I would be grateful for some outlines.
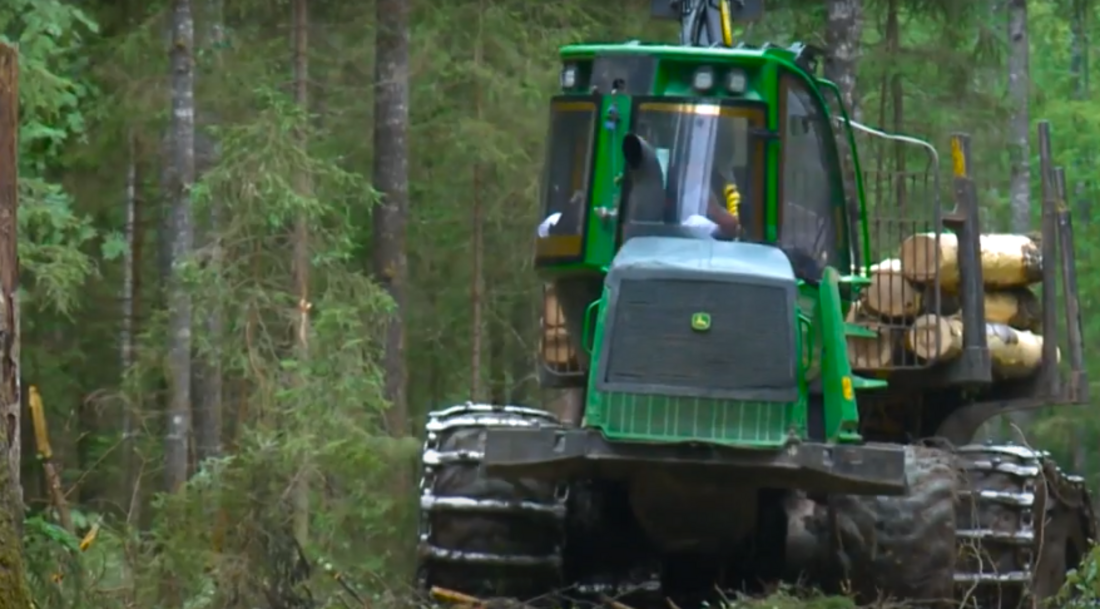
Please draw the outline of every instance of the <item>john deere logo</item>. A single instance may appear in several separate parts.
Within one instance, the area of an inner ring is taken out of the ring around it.
[[[691,325],[692,329],[698,332],[704,332],[709,330],[711,326],[711,318],[708,313],[694,313],[691,319]]]

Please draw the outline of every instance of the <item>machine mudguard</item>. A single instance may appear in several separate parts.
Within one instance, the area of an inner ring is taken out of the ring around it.
[[[502,428],[487,430],[483,465],[487,473],[493,476],[555,479],[588,477],[595,474],[607,478],[629,478],[641,470],[666,468],[677,471],[704,470],[718,476],[758,477],[767,487],[804,489],[810,492],[882,495],[906,494],[904,446],[885,444],[845,445],[794,441],[779,449],[747,449],[702,442],[669,443],[611,442],[595,429],[531,428]]]

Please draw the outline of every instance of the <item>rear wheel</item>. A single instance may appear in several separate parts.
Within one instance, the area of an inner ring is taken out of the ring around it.
[[[910,445],[906,449],[906,474],[909,491],[905,496],[874,496],[832,495],[827,498],[827,509],[815,511],[812,517],[829,521],[819,528],[818,543],[823,546],[825,559],[817,564],[818,571],[831,588],[839,588],[856,593],[865,602],[875,602],[882,596],[932,604],[948,601],[952,598],[956,557],[955,534],[955,501],[960,476],[950,451]]]
[[[496,427],[557,427],[561,424],[551,413],[529,408],[468,404],[429,414],[422,457],[423,473],[420,488],[420,526],[418,584],[426,590],[436,586],[480,597],[503,596],[524,599],[542,595],[560,585],[566,502],[565,487],[537,480],[524,479],[512,481],[486,476],[481,466],[487,430]]]

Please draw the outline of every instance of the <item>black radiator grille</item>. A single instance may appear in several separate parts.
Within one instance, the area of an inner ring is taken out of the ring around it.
[[[708,392],[737,392],[756,389],[788,390],[796,385],[794,332],[794,321],[790,292],[780,286],[755,284],[662,279],[639,279],[621,281],[614,309],[605,379],[609,384],[654,385],[699,389],[701,394]],[[710,316],[710,328],[704,332],[692,329],[692,317],[700,312]]]

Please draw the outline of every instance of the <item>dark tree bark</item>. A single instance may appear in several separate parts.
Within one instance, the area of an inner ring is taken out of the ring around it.
[[[1072,36],[1071,49],[1071,71],[1075,79],[1075,92],[1077,100],[1087,100],[1090,94],[1090,45],[1089,32],[1090,0],[1073,0],[1072,5],[1073,11],[1071,25]],[[1091,205],[1088,194],[1093,186],[1086,167],[1092,167],[1091,159],[1093,152],[1090,146],[1085,148],[1084,160],[1077,159],[1074,164],[1073,174],[1077,179],[1074,189],[1074,207],[1078,221],[1087,222],[1091,214]]]
[[[827,0],[826,40],[827,50],[824,67],[826,77],[836,83],[841,93],[841,98],[853,120],[860,120],[861,111],[856,86],[857,67],[860,54],[860,41],[863,25],[863,0]]]
[[[1089,56],[1090,52],[1088,35],[1089,13],[1089,0],[1073,0],[1072,5],[1073,12],[1071,24],[1072,37],[1071,60],[1071,69],[1076,81],[1075,93],[1078,100],[1087,100],[1089,95]],[[1078,221],[1086,221],[1091,211],[1087,195],[1089,188],[1087,177],[1090,173],[1084,168],[1093,166],[1090,160],[1093,150],[1086,148],[1084,155],[1086,162],[1082,163],[1080,159],[1075,159],[1073,172],[1078,179],[1074,187],[1073,200],[1070,204]],[[1087,471],[1087,430],[1079,426],[1075,431],[1071,445],[1074,471],[1079,472]]]
[[[195,174],[194,139],[195,126],[193,46],[194,40],[191,0],[173,0],[173,33],[170,54],[172,78],[172,189],[172,253],[173,271],[169,279],[169,384],[170,396],[165,444],[165,474],[168,491],[175,492],[187,481],[191,416],[191,299],[177,268],[191,253],[195,244],[190,196]]]
[[[838,85],[842,105],[847,109],[849,119],[861,122],[862,112],[856,85],[856,80],[863,23],[863,11],[862,0],[827,0],[825,34],[827,50],[824,64],[825,76]],[[859,222],[860,212],[857,196],[855,169],[852,154],[846,139],[842,137],[837,140],[842,162],[849,222],[854,227]],[[859,231],[852,231],[853,245],[858,253],[872,244],[861,244]]]
[[[405,239],[408,211],[408,127],[409,107],[408,56],[410,3],[406,0],[377,0],[376,33],[373,170],[374,187],[381,195],[381,202],[373,208],[373,269],[377,281],[386,289],[399,309],[386,331],[384,360],[385,382],[385,397],[392,403],[386,417],[388,429],[391,435],[401,437],[408,434],[408,414],[406,400],[406,370],[404,312],[406,302],[407,262]]]
[[[0,436],[0,454],[6,458],[6,464],[0,464],[0,609],[25,609],[31,605],[23,556],[22,527],[23,502],[19,479],[21,390],[19,378],[19,331],[18,306],[14,295],[18,284],[17,229],[18,189],[17,185],[18,99],[18,51],[13,47],[0,44],[0,407],[3,417]]]
[[[195,444],[196,460],[201,464],[205,459],[222,456],[223,387],[224,383],[221,359],[224,328],[224,311],[216,301],[203,317],[203,328],[208,347],[194,362],[195,418]],[[218,122],[214,95],[205,95],[202,100],[196,115],[200,129],[195,138],[196,171],[201,175],[216,165],[220,157],[219,143],[208,130]],[[202,30],[202,46],[208,59],[204,63],[202,78],[214,75],[220,68],[220,50],[224,42],[224,0],[209,0],[206,4],[206,23]],[[205,250],[204,258],[210,269],[221,269],[222,252],[219,234],[222,228],[223,206],[215,196],[206,219],[200,246]]]
[[[309,359],[310,303],[310,234],[307,215],[303,212],[296,218],[293,237],[293,258],[294,282],[298,303],[295,333],[295,352],[300,362],[305,363]],[[295,101],[304,111],[308,111],[309,103],[308,91],[309,87],[308,34],[309,21],[308,0],[294,0],[293,52]],[[294,535],[300,544],[306,545],[309,532],[309,480],[305,473],[296,476],[293,494],[294,511],[293,520]],[[302,197],[310,196],[312,188],[310,176],[304,169],[295,174],[296,189]],[[299,144],[303,149],[308,146],[307,134],[304,129],[299,135]]]
[[[482,401],[484,315],[485,305],[484,228],[483,186],[482,181],[483,168],[479,160],[475,158],[472,166],[473,182],[471,305],[472,313],[471,346],[471,376],[470,399],[476,402]],[[483,3],[479,2],[478,9],[478,29],[474,44],[473,60],[475,67],[479,67],[482,59],[483,35]],[[483,115],[480,83],[475,82],[474,99],[476,118],[481,121]]]
[[[535,299],[529,297],[517,296],[508,310],[510,336],[507,342],[510,346],[506,356],[510,363],[510,384],[507,397],[508,403],[515,404],[527,403],[532,398],[530,389],[537,374],[535,351],[531,345],[538,345],[538,330],[532,305]],[[541,294],[535,290],[534,295]]]
[[[140,193],[142,174],[139,164],[139,151],[136,136],[131,133],[128,139],[129,155],[125,194],[125,206],[126,214],[125,235],[127,247],[123,260],[122,319],[120,334],[120,369],[124,376],[135,363],[135,337],[140,329],[138,321],[141,309],[141,271],[143,260],[143,203]],[[127,506],[127,522],[137,522],[140,516],[139,485],[139,473],[136,451],[136,435],[141,427],[134,422],[138,404],[126,403],[122,407],[121,418],[123,477],[123,496],[120,505]]]

